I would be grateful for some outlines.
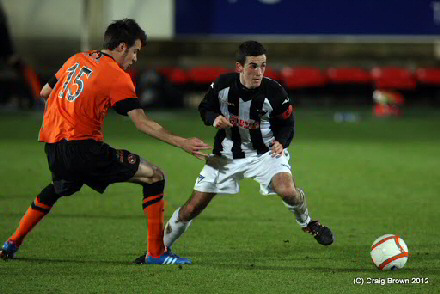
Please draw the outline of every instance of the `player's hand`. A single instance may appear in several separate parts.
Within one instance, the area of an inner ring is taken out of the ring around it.
[[[272,157],[277,157],[277,158],[283,155],[284,153],[284,149],[283,145],[279,142],[278,141],[274,141],[272,144],[271,150],[272,154]]]
[[[197,158],[202,160],[206,160],[208,156],[209,155],[202,152],[201,151],[201,150],[205,150],[213,148],[201,140],[197,138],[189,138],[191,139],[186,139],[183,141],[182,148],[187,152],[193,155]]]
[[[229,120],[223,116],[219,115],[221,116],[217,116],[215,119],[213,126],[218,129],[224,129],[229,128],[234,126],[229,122]]]

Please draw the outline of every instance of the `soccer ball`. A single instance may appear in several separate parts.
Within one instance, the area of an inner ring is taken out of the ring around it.
[[[408,248],[403,239],[396,235],[390,234],[385,234],[374,241],[372,245],[371,252],[372,261],[376,266],[379,270],[394,270],[403,268],[406,263],[409,256]]]

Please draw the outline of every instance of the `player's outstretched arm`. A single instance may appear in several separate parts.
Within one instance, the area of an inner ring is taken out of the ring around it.
[[[127,113],[135,125],[137,129],[160,140],[168,143],[174,146],[182,148],[185,151],[193,155],[199,159],[206,159],[208,155],[200,151],[205,150],[212,148],[208,144],[197,138],[191,138],[187,139],[173,134],[164,128],[159,124],[148,117],[142,109],[134,109]]]

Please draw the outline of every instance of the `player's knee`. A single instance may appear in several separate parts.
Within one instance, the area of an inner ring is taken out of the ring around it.
[[[55,192],[55,189],[53,184],[50,184],[44,188],[37,197],[39,197],[38,198],[40,202],[49,206],[53,206],[55,203],[61,196]]]
[[[157,182],[163,181],[165,180],[165,176],[163,172],[158,168],[154,168],[156,169],[153,169],[153,174],[151,177],[143,178],[142,180],[148,184],[153,184]]]
[[[154,172],[153,180],[154,179],[156,181],[165,181],[166,179],[165,173],[159,168],[156,168]]]
[[[143,184],[143,183],[150,184],[163,180],[166,178],[164,172],[157,166],[151,164],[144,160],[141,160],[141,162],[136,173],[132,179],[130,179],[131,182]]]
[[[283,198],[295,198],[297,193],[293,185],[279,185],[276,189],[277,194]]]

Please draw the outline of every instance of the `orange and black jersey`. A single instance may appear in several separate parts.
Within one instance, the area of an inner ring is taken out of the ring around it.
[[[53,88],[47,102],[47,107],[44,113],[43,123],[39,135],[39,141],[53,143],[61,141],[84,140],[90,139],[103,142],[104,136],[102,129],[104,122],[110,108],[115,108],[117,112],[125,115],[129,111],[140,107],[135,91],[135,87],[130,77],[118,64],[112,57],[100,51],[89,51],[76,54],[68,59],[48,84]]]

